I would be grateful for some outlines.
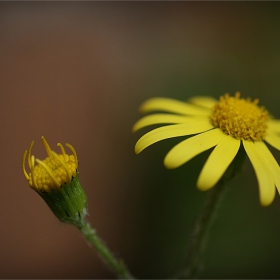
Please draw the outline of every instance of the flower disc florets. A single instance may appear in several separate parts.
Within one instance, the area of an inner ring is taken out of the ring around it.
[[[42,189],[53,188],[57,187],[57,182],[59,186],[65,183],[72,179],[76,174],[76,170],[77,168],[74,156],[65,154],[65,156],[61,155],[56,155],[61,159],[59,160],[54,157],[48,157],[44,160],[42,162],[45,166],[38,164],[34,168],[34,175],[30,174],[29,181],[29,185],[34,188],[36,186],[37,189]],[[46,165],[52,173],[52,177],[50,175],[46,170]],[[52,178],[53,176],[56,180],[56,184]],[[61,160],[64,164],[62,166]],[[32,181],[34,177],[34,182]],[[68,170],[68,172],[65,171]]]
[[[259,101],[257,99],[253,101],[246,99],[240,98],[240,93],[236,93],[234,97],[229,96],[229,94],[226,94],[220,98],[219,102],[215,105],[214,110],[211,116],[212,123],[215,127],[219,128],[226,134],[230,135],[235,138],[239,140],[260,141],[264,139],[266,134],[267,127],[267,123],[269,119],[269,113],[264,107],[260,107],[257,105]]]
[[[37,191],[43,191],[47,192],[53,189],[57,189],[61,187],[64,183],[70,183],[76,175],[77,170],[78,166],[78,162],[76,153],[74,149],[69,143],[65,145],[72,151],[73,155],[69,155],[65,153],[63,146],[59,143],[58,144],[61,150],[61,154],[58,154],[52,151],[44,137],[42,137],[42,141],[49,157],[43,160],[35,159],[31,152],[34,142],[32,142],[27,152],[26,150],[23,157],[23,171],[26,178],[31,188],[35,189]],[[25,169],[25,160],[27,156],[30,173],[28,174]],[[38,163],[35,166],[35,160]]]
[[[63,222],[70,223],[79,226],[82,224],[87,213],[87,201],[86,196],[79,182],[78,161],[75,149],[69,144],[65,144],[73,154],[66,154],[63,145],[59,143],[56,145],[60,147],[61,154],[57,154],[52,150],[43,135],[41,138],[42,141],[48,156],[43,160],[35,159],[34,155],[31,154],[34,141],[31,142],[29,149],[24,152],[22,160],[22,167],[24,175],[28,182],[30,187],[36,191],[44,200],[58,219]],[[25,167],[26,159],[31,172],[27,172]]]

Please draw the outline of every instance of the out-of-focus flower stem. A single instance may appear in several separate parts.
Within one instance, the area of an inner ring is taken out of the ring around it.
[[[85,221],[83,221],[77,225],[78,228],[82,233],[88,241],[96,250],[99,254],[103,261],[117,274],[120,279],[134,279],[133,277],[126,267],[123,261],[115,257],[114,255],[104,243],[98,236],[96,232],[90,225],[90,224]]]
[[[225,190],[224,185],[222,180],[210,192],[203,210],[196,222],[192,230],[190,237],[187,259],[187,266],[183,273],[180,277],[184,278],[191,279],[197,278],[198,274],[203,268],[202,260],[202,256],[209,231],[211,227],[219,204],[223,196]]]
[[[246,155],[245,150],[241,147],[237,155],[220,180],[215,187],[211,190],[209,192],[206,203],[202,212],[196,221],[190,236],[189,246],[187,254],[187,264],[185,268],[178,274],[176,278],[180,278],[191,279],[197,278],[199,273],[203,268],[203,254],[207,240],[208,235],[212,225],[214,219],[221,201],[223,198],[225,193],[228,188],[226,183],[235,177],[241,171]]]

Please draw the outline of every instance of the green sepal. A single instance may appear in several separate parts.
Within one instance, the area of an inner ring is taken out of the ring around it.
[[[79,181],[79,175],[77,170],[76,175],[70,183],[66,183],[62,185],[59,189],[53,189],[48,192],[40,191],[36,191],[44,200],[48,205],[56,217],[62,222],[69,223],[73,224],[77,226],[81,224],[84,220],[87,213],[87,201],[86,196],[82,187]]]

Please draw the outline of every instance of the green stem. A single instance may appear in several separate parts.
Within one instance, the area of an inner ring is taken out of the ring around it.
[[[191,234],[189,246],[187,254],[187,267],[180,273],[178,278],[186,278],[190,279],[197,278],[198,273],[202,270],[202,257],[205,247],[208,235],[218,208],[227,188],[225,184],[236,176],[241,171],[246,155],[244,148],[241,146],[235,158],[223,176],[214,188],[210,191],[205,205],[203,210],[201,214],[198,218],[195,224]]]
[[[126,279],[134,279],[126,267],[123,261],[119,259],[117,259],[114,255],[98,236],[95,230],[91,227],[89,223],[88,223],[84,221],[77,225],[78,229],[82,232],[85,237],[89,242],[96,249],[103,260],[110,266],[113,271],[115,271],[119,278]]]
[[[215,214],[225,191],[224,185],[224,181],[220,181],[210,192],[203,210],[201,214],[197,220],[191,234],[188,252],[187,259],[187,266],[183,273],[181,277],[191,279],[196,278],[201,269],[202,265],[202,255],[204,251],[207,238],[209,232],[214,220]]]

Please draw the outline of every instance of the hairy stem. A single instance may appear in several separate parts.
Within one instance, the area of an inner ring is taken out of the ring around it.
[[[78,228],[89,242],[97,251],[105,263],[117,274],[119,278],[124,279],[134,279],[126,267],[123,261],[115,257],[114,255],[104,243],[98,236],[96,232],[90,225],[90,224],[84,221],[77,226]]]
[[[241,146],[235,158],[228,168],[224,175],[213,189],[209,191],[206,203],[200,215],[197,220],[191,233],[188,251],[187,254],[187,266],[179,274],[178,278],[186,278],[190,279],[197,278],[198,274],[202,269],[202,264],[203,254],[208,236],[220,203],[224,196],[225,192],[227,189],[226,183],[234,178],[238,174],[239,174],[242,168],[246,154],[244,148]]]
[[[191,279],[196,278],[198,274],[202,269],[202,257],[205,247],[210,228],[212,226],[216,211],[218,207],[219,203],[222,199],[225,188],[223,188],[223,182],[219,182],[217,186],[212,190],[210,192],[203,210],[201,214],[198,218],[191,233],[188,251],[187,260],[187,266],[184,271],[181,277]]]

